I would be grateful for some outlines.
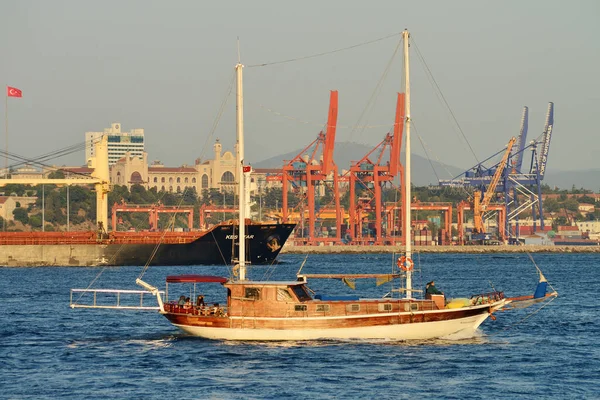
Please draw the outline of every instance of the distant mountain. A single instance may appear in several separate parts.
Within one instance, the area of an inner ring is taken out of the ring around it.
[[[600,169],[596,168],[596,169],[569,171],[547,171],[545,176],[544,183],[548,184],[551,188],[556,186],[560,188],[570,190],[574,185],[577,189],[581,188],[588,189],[596,192],[600,192]]]
[[[596,192],[600,191],[600,169],[594,169],[574,171],[553,171],[549,168],[543,181],[550,186],[570,190],[574,185],[577,189],[584,188]],[[449,179],[463,173],[464,169],[444,164],[434,161],[430,161],[420,155],[413,155],[412,159],[413,177],[413,183],[418,186],[437,185],[439,179]],[[335,149],[335,160],[339,170],[347,170],[353,161],[359,160],[373,148],[369,146],[350,142],[337,142]],[[281,168],[284,160],[289,160],[296,156],[302,149],[283,154],[252,164],[256,168]],[[404,160],[404,154],[401,159]]]
[[[456,176],[464,171],[463,169],[432,161],[431,162],[425,158],[418,155],[413,155],[412,160],[412,183],[418,186],[437,185],[438,181],[437,173],[440,179],[449,179]],[[361,144],[349,142],[339,142],[335,144],[335,161],[340,171],[349,169],[352,161],[358,161],[372,149],[372,147]],[[251,164],[255,168],[281,168],[283,164],[283,160],[290,160],[298,154],[302,149],[283,154],[258,162]],[[370,159],[376,158],[376,155]],[[404,154],[401,158],[404,159]]]

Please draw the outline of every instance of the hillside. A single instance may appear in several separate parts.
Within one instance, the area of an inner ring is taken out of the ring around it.
[[[574,187],[587,189],[597,192],[600,187],[600,169],[595,169],[572,171],[554,171],[549,167],[544,182],[550,186],[568,190]],[[463,173],[464,169],[428,160],[421,156],[413,154],[412,160],[413,172],[412,177],[414,185],[418,186],[437,185],[438,179],[449,179]],[[352,161],[358,160],[370,151],[371,147],[361,144],[349,142],[337,142],[335,149],[335,160],[340,170],[348,169]],[[283,164],[283,160],[290,160],[303,149],[299,149],[294,151],[266,159],[252,164],[254,168],[280,168]]]
[[[462,169],[433,161],[431,163],[425,158],[418,155],[413,155],[412,160],[412,174],[413,184],[419,186],[436,185],[438,181],[436,174],[442,179],[448,179],[462,173]],[[351,164],[351,161],[356,161],[360,159],[372,149],[371,147],[357,143],[347,142],[337,142],[335,149],[335,160],[339,170],[347,170]],[[283,164],[283,160],[289,160],[296,156],[302,149],[283,154],[258,162],[251,164],[255,168],[280,168]]]
[[[554,171],[548,170],[545,177],[544,182],[551,187],[557,187],[569,190],[574,186],[579,189],[580,188],[588,189],[597,192],[600,190],[600,168],[595,169],[572,171]]]

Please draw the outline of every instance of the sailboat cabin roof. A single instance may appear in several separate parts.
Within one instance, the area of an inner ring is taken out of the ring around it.
[[[255,286],[289,286],[304,285],[307,283],[304,281],[235,281],[231,282],[230,280],[227,285],[232,285]]]

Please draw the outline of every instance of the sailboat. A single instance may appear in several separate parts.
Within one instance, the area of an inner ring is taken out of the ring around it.
[[[263,341],[280,340],[347,339],[384,339],[401,340],[438,338],[455,334],[470,335],[493,313],[505,306],[507,301],[502,292],[492,292],[475,296],[473,301],[457,307],[447,308],[443,294],[426,295],[425,299],[418,299],[413,296],[412,275],[414,264],[411,259],[411,244],[408,238],[403,255],[398,261],[399,271],[389,274],[330,274],[326,275],[300,274],[292,281],[253,281],[248,279],[245,252],[245,240],[239,240],[238,263],[234,269],[239,272],[237,277],[231,278],[197,275],[167,276],[167,285],[177,283],[189,283],[198,284],[219,283],[227,290],[227,304],[209,306],[199,302],[192,307],[173,302],[164,302],[155,288],[150,288],[156,293],[160,306],[160,311],[171,323],[189,334],[205,338],[228,340],[258,340]],[[307,280],[319,278],[342,279],[351,280],[364,278],[381,280],[404,279],[404,298],[382,298],[370,299],[357,297],[313,296]],[[410,170],[410,95],[408,59],[409,32],[403,31],[405,71],[405,98],[406,160],[405,164],[406,184],[406,204],[410,204],[411,195]],[[240,154],[239,177],[244,176],[244,159],[242,73],[243,65],[238,63],[236,67],[237,75],[237,130]],[[405,207],[405,232],[410,232],[411,225],[410,207]],[[244,178],[239,178],[240,199],[244,199]],[[245,205],[240,201],[240,220],[244,221]],[[245,238],[244,224],[239,224],[239,238]],[[146,282],[138,281],[142,286]]]
[[[139,278],[135,282],[145,290],[139,291],[140,301],[137,306],[118,305],[114,306],[97,305],[96,300],[97,293],[110,291],[98,289],[94,292],[94,304],[87,306],[70,302],[73,307],[156,309],[175,326],[188,334],[208,339],[252,341],[322,340],[357,339],[422,340],[454,336],[465,337],[473,336],[480,325],[497,311],[507,306],[511,301],[498,291],[477,294],[461,301],[448,302],[443,294],[428,293],[423,296],[415,297],[421,291],[412,288],[412,275],[414,271],[410,238],[411,226],[411,207],[405,207],[404,216],[405,247],[402,256],[397,261],[398,269],[388,274],[301,274],[302,265],[296,277],[287,281],[251,280],[248,276],[245,223],[239,223],[237,260],[231,277],[199,275],[181,275],[167,276],[165,292]],[[374,279],[378,282],[387,282],[398,279],[402,282],[393,297],[367,298],[356,296],[333,296],[315,295],[307,283],[314,279],[335,279],[350,282],[360,279]],[[246,221],[246,178],[249,168],[244,162],[242,63],[235,66],[237,78],[237,127],[239,159],[239,209],[240,221]],[[404,49],[405,113],[406,149],[405,153],[406,205],[411,203],[410,100],[409,61],[409,33],[405,30],[402,34]],[[220,284],[226,292],[226,302],[208,304],[200,294],[193,303],[189,299],[169,300],[170,285],[193,284],[193,296],[206,291],[196,291],[197,286]],[[150,291],[157,299],[158,307],[142,306],[142,299]],[[116,297],[119,303],[120,291]]]

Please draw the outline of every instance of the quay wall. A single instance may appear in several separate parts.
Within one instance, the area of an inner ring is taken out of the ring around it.
[[[566,246],[544,245],[525,245],[521,246],[507,245],[496,245],[482,246],[471,245],[467,246],[412,246],[413,252],[428,253],[471,253],[475,254],[482,253],[538,253],[542,252],[551,253],[600,253],[600,246]],[[286,244],[280,253],[299,254],[345,254],[368,253],[399,253],[403,251],[403,247],[399,246],[375,246],[377,245],[363,246],[359,245],[355,246],[342,245],[334,246],[294,246]]]

